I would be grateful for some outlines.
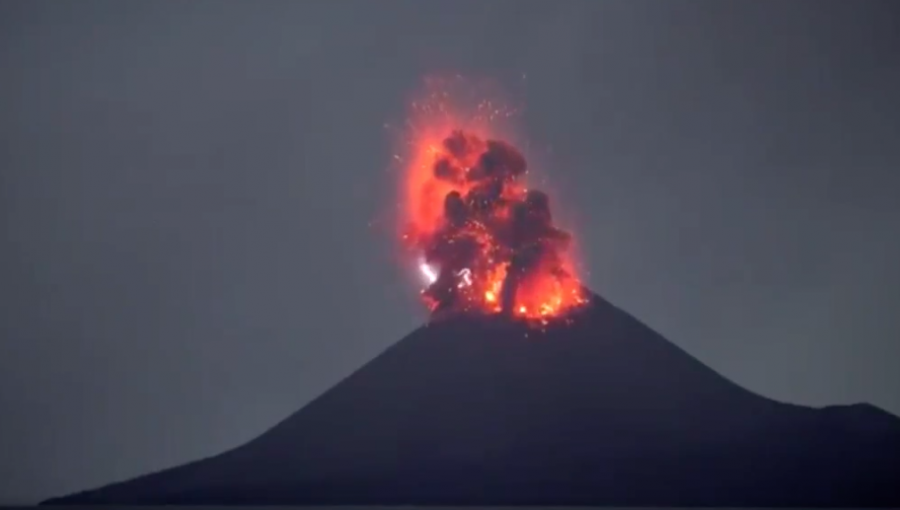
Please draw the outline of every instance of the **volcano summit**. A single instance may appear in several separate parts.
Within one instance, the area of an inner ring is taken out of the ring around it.
[[[774,506],[900,506],[900,419],[869,405],[810,408],[771,401],[733,384],[615,306],[586,292],[589,300],[563,320],[551,320],[541,330],[518,318],[502,315],[456,314],[419,328],[330,390],[258,438],[221,455],[98,489],[48,501],[44,504],[104,504],[463,505]]]

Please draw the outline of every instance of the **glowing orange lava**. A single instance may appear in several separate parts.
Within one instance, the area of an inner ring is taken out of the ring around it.
[[[530,319],[549,319],[585,302],[583,288],[574,271],[569,234],[553,226],[547,194],[527,187],[527,162],[516,147],[503,141],[495,132],[495,120],[507,116],[507,112],[489,102],[481,102],[467,115],[464,109],[454,108],[448,92],[438,87],[413,105],[413,118],[409,124],[407,156],[396,156],[404,165],[403,183],[404,245],[413,252],[428,287],[421,293],[429,309],[487,313],[505,313]]]

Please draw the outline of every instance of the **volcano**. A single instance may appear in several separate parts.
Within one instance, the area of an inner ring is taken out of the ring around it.
[[[458,314],[433,319],[294,414],[254,440],[226,453],[128,481],[48,501],[43,504],[318,505],[434,505],[725,506],[900,506],[900,419],[868,404],[812,408],[777,402],[743,389],[695,359],[634,318],[598,296],[585,292],[588,302],[563,319],[551,321],[541,328],[505,315]]]

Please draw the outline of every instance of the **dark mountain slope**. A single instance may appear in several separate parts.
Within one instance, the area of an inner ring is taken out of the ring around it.
[[[867,405],[814,409],[774,402],[733,384],[622,311],[596,296],[591,304],[571,317],[570,323],[552,323],[543,333],[500,317],[452,316],[418,329],[314,401],[255,440],[222,455],[106,487],[46,502],[52,504],[329,504],[745,506],[900,506],[900,427],[900,419]]]

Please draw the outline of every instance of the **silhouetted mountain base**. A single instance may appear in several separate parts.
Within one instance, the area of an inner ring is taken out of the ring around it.
[[[590,305],[540,332],[503,317],[454,316],[438,320],[415,331],[317,399],[257,439],[221,455],[114,485],[48,501],[44,504],[443,505],[724,506],[900,506],[900,419],[867,404],[817,409],[778,403],[740,388],[684,352],[629,315],[596,296]]]

